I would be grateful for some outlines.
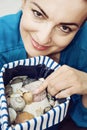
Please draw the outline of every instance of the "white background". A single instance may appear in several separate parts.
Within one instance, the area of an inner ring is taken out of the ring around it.
[[[21,7],[21,1],[23,0],[0,0],[0,16],[2,16],[6,14],[13,13],[17,12]]]

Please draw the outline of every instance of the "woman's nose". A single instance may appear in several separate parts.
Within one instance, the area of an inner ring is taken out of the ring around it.
[[[42,30],[39,30],[37,35],[39,40],[40,44],[44,44],[43,45],[48,43],[51,42],[52,38],[52,27],[50,26],[51,27],[47,27],[40,29]]]

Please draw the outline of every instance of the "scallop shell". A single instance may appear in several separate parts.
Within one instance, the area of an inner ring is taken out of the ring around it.
[[[25,102],[23,98],[21,97],[11,97],[10,100],[10,104],[12,108],[16,111],[22,111],[25,106]]]
[[[12,124],[14,122],[17,116],[17,115],[16,111],[12,108],[8,108],[9,115],[10,121]]]
[[[16,124],[23,123],[26,121],[30,120],[30,119],[34,118],[34,115],[30,113],[26,112],[21,112],[23,113],[18,114],[16,119],[15,122]]]

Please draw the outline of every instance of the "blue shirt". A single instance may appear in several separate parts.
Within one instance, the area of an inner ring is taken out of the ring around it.
[[[5,16],[0,18],[0,69],[2,68],[3,64],[17,60],[23,59],[27,58],[26,50],[25,49],[21,37],[19,29],[20,20],[22,13],[20,10],[17,14],[13,14]],[[76,35],[74,39],[72,41],[68,47],[61,52],[60,59],[59,63],[62,65],[65,64],[80,70],[86,72],[87,72],[87,37],[87,23],[84,23],[84,24]],[[72,106],[70,112],[71,117],[75,122],[78,126],[87,127],[87,108],[85,108],[82,104],[81,100],[81,96],[79,95],[73,95],[72,98]]]
[[[17,60],[23,59],[26,58],[27,54],[26,56],[26,52],[21,38],[19,28],[21,13],[20,11],[19,13],[18,13],[15,15],[5,16],[0,18],[0,69],[2,68],[3,64]]]
[[[61,52],[60,63],[61,65],[66,64],[72,67],[82,71],[87,72],[87,56],[86,58],[87,54],[87,21],[81,28],[78,33],[77,33],[75,37],[72,41],[70,45]],[[85,127],[87,128],[87,108],[85,108],[82,104],[82,97],[79,95],[73,95],[72,98],[73,103],[71,109],[70,113],[71,117],[78,126]]]

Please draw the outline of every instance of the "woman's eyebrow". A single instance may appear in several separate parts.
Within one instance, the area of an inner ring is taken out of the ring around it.
[[[33,2],[30,2],[39,8],[40,10],[44,15],[44,16],[48,18],[47,14],[43,11],[43,10],[37,3]]]
[[[79,28],[79,25],[77,23],[73,23],[69,22],[71,23],[67,22],[66,23],[64,22],[59,23],[62,25],[66,25],[75,26]],[[42,13],[43,13],[46,18],[50,18],[48,16],[38,4],[34,2],[30,2],[39,8]]]
[[[77,23],[73,23],[69,22],[71,23],[67,22],[65,23],[59,23],[62,25],[66,25],[75,26],[79,28],[79,25]]]

